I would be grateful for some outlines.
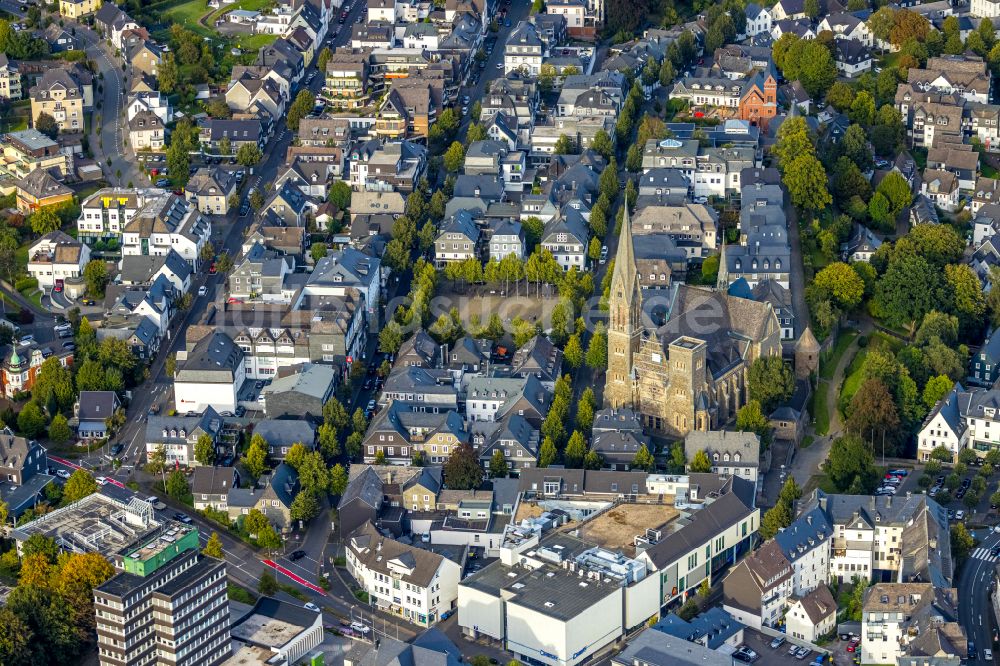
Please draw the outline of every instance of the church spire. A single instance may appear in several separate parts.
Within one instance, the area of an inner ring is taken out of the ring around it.
[[[637,275],[637,268],[635,260],[629,210],[627,199],[625,196],[623,217],[616,254],[614,272],[612,278],[612,285],[616,284],[626,288],[630,286]]]

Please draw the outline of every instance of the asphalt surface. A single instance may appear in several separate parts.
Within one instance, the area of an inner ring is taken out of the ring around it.
[[[974,532],[981,540],[961,569],[956,585],[960,602],[959,609],[959,620],[966,632],[968,639],[974,643],[976,648],[976,655],[967,662],[970,666],[993,664],[996,662],[983,659],[983,648],[992,648],[997,625],[990,598],[994,585],[993,573],[997,558],[989,555],[989,550],[994,547],[1000,545],[1000,534],[984,529]]]

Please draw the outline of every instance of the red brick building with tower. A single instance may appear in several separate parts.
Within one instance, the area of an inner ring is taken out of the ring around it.
[[[747,83],[740,99],[738,107],[739,118],[757,125],[766,130],[770,120],[776,116],[777,110],[777,79],[771,67],[764,71],[756,73]]]

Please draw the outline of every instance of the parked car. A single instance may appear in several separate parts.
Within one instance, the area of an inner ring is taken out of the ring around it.
[[[955,516],[956,520],[960,521],[964,520],[966,511],[961,509],[957,511]]]
[[[181,512],[177,512],[172,515],[174,519],[185,524],[192,524],[193,520],[189,516]]]
[[[207,286],[203,285],[199,287],[198,292],[198,296],[203,296],[207,295]]]
[[[21,337],[18,342],[19,346],[25,346],[29,345],[35,341],[33,334],[28,334]]]
[[[62,344],[62,347],[68,351],[73,351],[77,348],[76,347],[75,343],[71,341],[67,341]]]
[[[855,652],[860,644],[860,640],[856,638],[850,642],[846,648],[847,652]]]
[[[811,649],[807,647],[801,647],[796,650],[795,658],[800,660],[803,659],[811,653]]]
[[[70,478],[71,474],[68,470],[64,469],[58,469],[55,473],[57,477],[65,480]]]
[[[770,646],[772,649],[776,649],[783,645],[785,641],[784,637],[779,636],[775,638],[771,641]]]
[[[94,299],[90,298],[85,298],[81,299],[81,304],[88,306],[92,306],[96,305],[96,301]]]
[[[887,472],[891,475],[904,477],[908,475],[908,471],[905,469],[899,468],[901,469],[894,469]]]
[[[154,509],[158,510],[162,510],[166,509],[166,505],[155,496],[153,496],[146,499],[146,500]]]

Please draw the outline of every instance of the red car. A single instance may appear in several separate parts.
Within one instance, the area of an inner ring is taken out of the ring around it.
[[[210,265],[209,270],[209,274],[216,274],[217,270],[217,267],[215,262],[214,262]]]
[[[860,642],[859,640],[855,639],[848,644],[847,648],[847,652],[855,652]]]
[[[234,297],[230,297],[227,301],[228,304],[242,304],[243,302],[242,300]]]
[[[64,283],[63,279],[56,279],[53,290],[54,292],[59,293],[63,291]]]

